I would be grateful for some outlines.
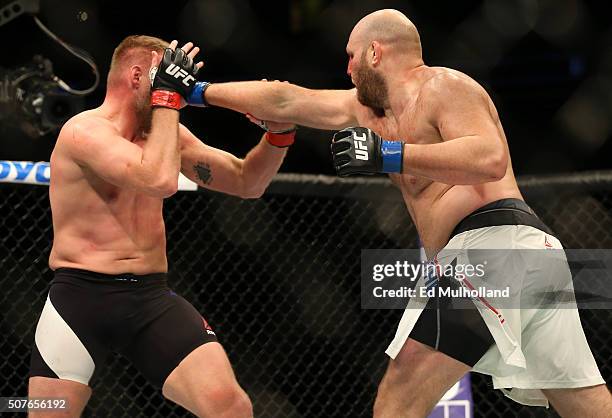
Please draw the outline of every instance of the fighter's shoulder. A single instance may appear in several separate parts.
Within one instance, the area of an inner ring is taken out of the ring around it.
[[[96,150],[102,145],[102,141],[110,136],[120,135],[114,125],[108,119],[103,117],[94,111],[86,111],[76,115],[67,121],[63,126],[59,134],[53,151],[55,155],[75,160],[79,160],[83,155],[97,152]]]
[[[94,110],[90,110],[78,114],[69,119],[63,126],[57,141],[76,140],[85,140],[92,139],[100,135],[118,134],[117,130],[110,120],[104,117]]]
[[[468,97],[476,98],[483,98],[487,97],[487,93],[481,85],[469,76],[459,71],[453,69],[442,67],[430,67],[420,87],[419,96],[428,101],[436,101],[442,103],[447,103],[454,100],[464,100]]]

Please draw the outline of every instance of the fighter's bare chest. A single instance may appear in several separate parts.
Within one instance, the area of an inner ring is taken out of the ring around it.
[[[388,120],[381,121],[379,129],[384,139],[397,140],[411,144],[430,144],[442,142],[442,139],[437,128],[416,108],[409,108],[396,119],[384,118]],[[415,198],[419,196],[425,189],[433,183],[430,179],[409,174],[408,175],[405,169],[403,174],[396,174],[390,175],[391,180],[399,187],[405,196]]]
[[[100,178],[92,176],[88,176],[87,183],[83,191],[83,200],[90,198],[90,205],[103,207],[116,215],[132,217],[143,215],[147,213],[159,211],[162,207],[163,199],[147,195],[128,188],[118,187]]]

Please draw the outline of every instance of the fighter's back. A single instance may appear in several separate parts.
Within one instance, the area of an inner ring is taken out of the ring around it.
[[[134,190],[117,187],[97,175],[82,162],[82,151],[93,135],[121,135],[112,120],[103,115],[98,108],[79,114],[66,123],[59,135],[51,160],[50,200],[53,220],[54,240],[50,258],[50,268],[55,269],[61,267],[78,268],[112,274],[128,271],[141,274],[168,270],[165,252],[165,230],[162,215],[162,198],[145,195]],[[130,142],[140,145],[145,139],[138,138]]]

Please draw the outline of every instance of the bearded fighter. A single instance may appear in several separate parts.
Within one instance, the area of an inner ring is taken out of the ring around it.
[[[267,133],[243,160],[204,144],[179,122],[179,110],[196,90],[195,75],[202,64],[192,62],[200,49],[189,42],[178,50],[176,40],[169,45],[163,40],[147,36],[129,36],[116,48],[109,71],[106,98],[101,106],[75,116],[63,126],[51,157],[50,197],[54,237],[49,264],[55,275],[35,333],[29,384],[29,397],[56,397],[66,399],[68,410],[30,411],[32,417],[79,417],[91,394],[90,381],[101,370],[110,351],[119,352],[134,364],[152,384],[162,389],[163,396],[201,417],[252,418],[251,402],[236,380],[227,356],[208,323],[192,305],[168,287],[165,227],[162,212],[163,201],[177,192],[179,171],[202,187],[246,198],[254,198],[261,195],[280,166],[295,133],[288,124],[269,125],[284,133]]]
[[[424,65],[419,34],[413,23],[398,10],[380,10],[364,17],[353,29],[347,44],[348,64],[347,72],[356,88],[349,90],[312,90],[281,82],[202,83],[200,102],[252,115],[251,119],[283,121],[328,130],[343,129],[333,137],[332,154],[338,175],[387,172],[400,190],[428,257],[432,259],[446,249],[470,250],[475,249],[549,248],[562,249],[561,243],[524,202],[514,177],[506,138],[496,108],[485,90],[475,81],[457,70]],[[586,340],[576,308],[503,310],[484,303],[459,315],[449,310],[433,309],[407,309],[386,352],[391,359],[380,385],[374,407],[374,416],[378,418],[425,417],[438,401],[466,372],[472,370],[492,375],[494,385],[516,401],[527,405],[553,406],[564,417],[605,417],[612,409],[612,400]],[[535,266],[527,266],[519,281],[512,283],[515,289],[537,287],[541,278],[535,270],[544,271],[555,262],[541,250]],[[570,273],[564,258],[563,264],[556,273],[560,282],[566,281]],[[491,271],[489,278],[502,276],[504,271]]]

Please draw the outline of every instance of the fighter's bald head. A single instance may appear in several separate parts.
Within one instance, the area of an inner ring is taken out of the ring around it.
[[[404,14],[397,10],[391,9],[382,9],[369,14],[360,20],[355,26],[351,34],[351,39],[356,42],[362,45],[366,45],[376,41],[384,45],[391,46],[397,53],[415,55],[421,59],[421,46],[419,34],[415,26]]]

